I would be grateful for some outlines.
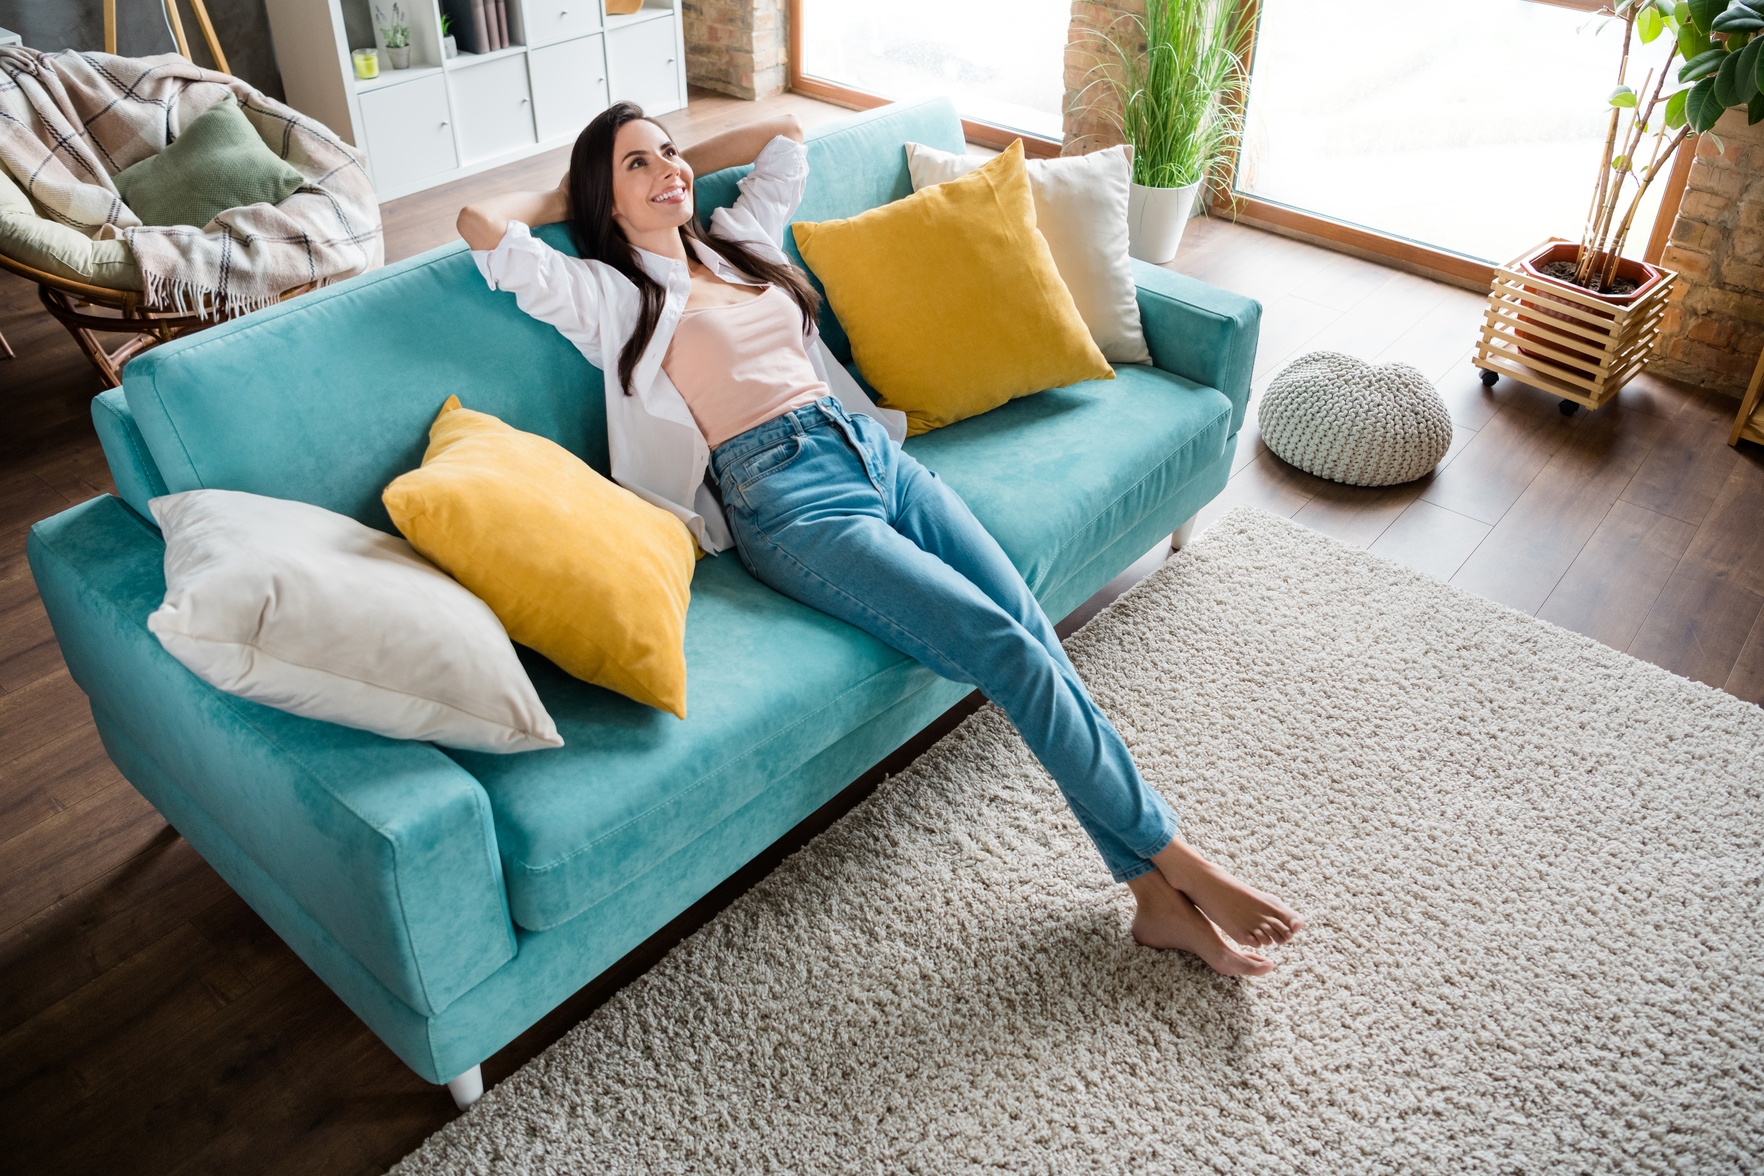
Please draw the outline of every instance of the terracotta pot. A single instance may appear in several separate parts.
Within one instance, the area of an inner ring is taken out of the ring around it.
[[[1581,247],[1574,242],[1555,242],[1544,245],[1520,260],[1518,267],[1529,278],[1538,282],[1571,290],[1617,309],[1627,308],[1649,295],[1667,276],[1664,271],[1650,264],[1626,258],[1619,259],[1616,276],[1636,282],[1636,289],[1625,295],[1602,294],[1544,274],[1542,267],[1557,261],[1576,261]],[[1521,346],[1520,350],[1531,361],[1590,377],[1595,376],[1600,357],[1596,350],[1583,351],[1520,329],[1516,333],[1519,339],[1548,345],[1585,360],[1588,367],[1578,369],[1558,359]],[[1558,324],[1565,323],[1582,330],[1592,329],[1584,320],[1550,309],[1547,303],[1522,300],[1521,304],[1537,316],[1520,314],[1520,322],[1556,330],[1558,334],[1576,337],[1573,332],[1560,329]],[[1589,314],[1615,320],[1616,314],[1604,314],[1595,308],[1580,306]]]

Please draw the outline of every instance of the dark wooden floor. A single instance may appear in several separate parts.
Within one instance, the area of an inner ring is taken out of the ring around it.
[[[87,416],[97,381],[65,335],[36,308],[33,288],[0,273],[0,325],[21,355],[0,370],[0,760],[0,1170],[36,1173],[379,1173],[454,1114],[448,1097],[399,1064],[121,778],[102,752],[81,692],[69,680],[24,562],[24,535],[32,522],[112,487]],[[1267,303],[1257,388],[1289,357],[1313,346],[1410,361],[1440,381],[1460,430],[1449,464],[1423,484],[1364,492],[1316,481],[1283,465],[1246,433],[1235,477],[1206,518],[1237,502],[1255,503],[1756,701],[1764,694],[1764,459],[1723,444],[1734,402],[1642,379],[1602,413],[1565,420],[1550,399],[1506,382],[1485,393],[1467,363],[1481,300],[1469,293],[1225,223],[1195,221],[1176,267]],[[387,206],[388,256],[395,259],[450,240],[453,210],[478,191],[555,182],[565,160],[559,152]],[[646,963],[635,959],[485,1064],[491,1082],[514,1070]],[[685,142],[753,114],[754,105],[703,96],[669,124]],[[735,879],[671,929],[679,936],[771,867],[776,853]],[[777,99],[811,123],[844,113],[803,98]]]

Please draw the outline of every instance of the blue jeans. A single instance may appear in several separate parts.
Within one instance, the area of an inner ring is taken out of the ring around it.
[[[1053,779],[1118,882],[1152,871],[1151,857],[1169,844],[1178,829],[1175,815],[1163,798],[1144,784],[1121,737],[1088,695],[1039,604],[1008,557],[955,493],[890,439],[880,424],[865,416],[850,416],[831,396],[768,421],[720,445],[710,457],[741,559],[755,577],[784,594],[864,630],[947,678],[976,686],[1007,714]]]

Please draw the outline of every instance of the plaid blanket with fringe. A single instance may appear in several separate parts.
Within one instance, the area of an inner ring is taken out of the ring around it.
[[[69,51],[50,54],[12,46],[0,49],[0,162],[47,216],[89,235],[126,240],[142,273],[146,300],[150,308],[231,317],[275,303],[285,291],[311,283],[322,285],[384,264],[380,210],[361,154],[326,127],[228,75],[200,68],[175,54],[142,59]],[[174,142],[181,128],[229,92],[265,143],[307,181],[280,205],[256,204],[222,212],[207,226],[145,226],[119,197],[111,176]]]

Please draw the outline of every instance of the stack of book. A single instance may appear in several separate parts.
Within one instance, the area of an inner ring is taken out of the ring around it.
[[[507,0],[443,0],[443,11],[451,18],[450,27],[462,53],[482,54],[509,47],[511,43],[507,12]]]

